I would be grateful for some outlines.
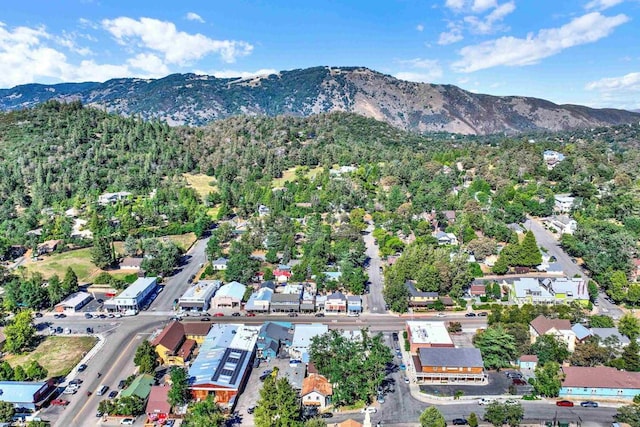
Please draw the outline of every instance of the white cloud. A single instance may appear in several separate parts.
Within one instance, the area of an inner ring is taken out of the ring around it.
[[[127,64],[134,68],[142,70],[149,74],[149,76],[158,77],[165,76],[170,73],[170,71],[166,64],[156,55],[148,53],[141,53],[127,60]]]
[[[474,12],[479,13],[483,12],[488,9],[495,8],[497,5],[497,0],[474,0],[473,4],[471,7]]]
[[[504,18],[515,10],[515,4],[513,1],[509,1],[498,6],[483,19],[481,19],[475,16],[468,16],[464,18],[465,22],[470,25],[472,31],[481,34],[487,34],[495,31],[496,24],[500,23]]]
[[[466,1],[464,0],[446,0],[445,4],[445,8],[446,7],[453,10],[460,10],[464,8],[465,6]]]
[[[542,59],[556,54],[570,47],[594,42],[609,35],[616,27],[629,21],[628,17],[623,14],[609,17],[593,12],[574,19],[563,27],[540,30],[537,35],[529,34],[526,38],[502,37],[498,39],[464,47],[459,52],[462,58],[452,64],[453,70],[461,72],[472,72],[497,66],[519,66],[535,64]]]
[[[244,71],[230,70],[226,70],[199,71],[196,71],[197,74],[212,75],[218,78],[249,78],[259,76],[265,76],[279,73],[274,69],[260,69],[252,72],[250,71]]]
[[[419,58],[415,58],[413,59],[396,61],[401,65],[414,69],[416,71],[402,71],[395,74],[394,76],[399,79],[417,82],[430,82],[439,79],[443,76],[443,71],[438,60],[434,60]]]
[[[596,81],[589,82],[585,87],[588,90],[593,90],[609,92],[624,92],[633,91],[637,92],[640,91],[640,72],[633,72],[619,77],[604,78]]]
[[[187,20],[196,21],[201,23],[205,23],[205,21],[201,16],[194,12],[188,12],[185,17]]]
[[[443,32],[439,35],[438,44],[441,45],[447,45],[455,43],[463,39],[463,37],[460,30],[456,29],[447,32]]]
[[[146,48],[163,54],[165,63],[184,65],[213,53],[219,54],[222,60],[229,63],[235,62],[237,57],[249,55],[253,49],[252,45],[244,41],[222,40],[215,40],[198,33],[194,34],[178,31],[174,23],[150,18],[141,18],[137,20],[127,17],[120,17],[112,20],[106,19],[102,21],[102,25],[115,39],[120,45],[127,45],[134,43],[139,47]]]
[[[623,2],[625,0],[593,0],[586,4],[585,8],[588,10],[596,10],[601,11],[607,9]]]
[[[54,38],[58,44],[65,47],[70,51],[82,56],[88,56],[94,53],[89,48],[76,45],[76,40],[79,36],[75,32],[71,33],[68,33],[64,30],[62,35],[54,37]]]
[[[424,26],[423,24],[419,24],[416,26],[416,30],[420,32],[424,31]]]

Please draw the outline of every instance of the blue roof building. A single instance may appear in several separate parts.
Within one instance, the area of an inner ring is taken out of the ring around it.
[[[248,312],[268,312],[270,304],[274,291],[267,287],[262,287],[257,291],[251,294],[245,306],[245,310]]]
[[[25,408],[34,411],[42,405],[55,390],[55,387],[52,382],[0,381],[0,400],[11,403],[17,408]]]

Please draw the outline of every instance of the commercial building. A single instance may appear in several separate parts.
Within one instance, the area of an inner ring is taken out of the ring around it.
[[[138,313],[143,305],[157,289],[157,277],[144,277],[138,279],[118,295],[104,302],[104,308],[108,311],[124,311],[131,310]]]
[[[512,300],[519,305],[528,304],[567,304],[575,301],[584,305],[588,304],[589,298],[587,283],[583,278],[559,278],[555,279],[549,278],[540,278],[526,277],[514,281],[511,294]]]
[[[150,422],[153,423],[157,422],[162,425],[164,425],[166,420],[170,414],[171,410],[171,406],[168,401],[168,393],[171,388],[170,386],[152,386],[151,389],[145,411]]]
[[[238,282],[234,281],[219,288],[219,289],[215,294],[211,301],[211,306],[214,308],[237,308],[241,307],[242,300],[246,289],[246,286]]]
[[[420,348],[445,347],[450,348],[455,346],[445,326],[444,322],[426,321],[406,321],[406,329],[410,346],[410,351],[412,354],[416,354]]]
[[[263,359],[274,359],[278,356],[282,348],[287,348],[292,345],[293,335],[293,328],[291,322],[273,322],[267,321],[261,327],[257,342],[257,356]]]
[[[13,404],[17,408],[25,408],[29,410],[34,411],[40,408],[45,401],[56,391],[56,387],[52,381],[44,382],[8,381],[0,381],[0,400]]]
[[[91,301],[92,297],[90,293],[84,292],[77,292],[70,295],[61,302],[55,305],[54,310],[57,312],[75,312],[79,310],[90,301]]]
[[[271,312],[300,312],[300,294],[295,294],[279,293],[272,295],[270,308]]]
[[[169,365],[184,366],[190,359],[196,347],[196,340],[187,338],[184,330],[183,323],[178,321],[173,321],[163,329],[161,333],[151,342],[154,347],[159,358],[163,364]]]
[[[274,291],[268,287],[262,287],[256,291],[252,293],[245,305],[245,310],[248,312],[267,312],[269,311],[272,298]]]
[[[211,299],[214,294],[221,286],[221,282],[217,280],[202,280],[188,288],[178,301],[178,307],[184,310],[207,311],[209,307]]]
[[[640,372],[631,372],[619,370],[615,368],[602,366],[592,367],[578,367],[573,366],[562,368],[565,377],[562,383],[559,395],[568,398],[591,399],[632,400],[636,395],[640,394]]]
[[[214,324],[209,332],[200,349],[198,355],[189,368],[190,389],[194,398],[200,400],[205,399],[208,395],[213,395],[215,401],[224,408],[232,409],[238,394],[244,385],[249,375],[253,360],[260,327],[248,326],[237,324]]]
[[[444,384],[472,384],[483,385],[487,383],[487,378],[484,372],[484,365],[480,350],[476,348],[419,348],[418,354],[413,357],[416,373],[417,380],[421,382]]]
[[[309,354],[309,350],[311,343],[311,341],[314,337],[322,335],[328,332],[328,326],[323,324],[296,324],[295,326],[292,343],[289,349],[290,356],[292,359],[299,360],[305,363],[308,363],[310,358]]]

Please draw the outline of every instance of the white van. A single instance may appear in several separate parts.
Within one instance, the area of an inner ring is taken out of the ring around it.
[[[487,405],[497,401],[493,398],[481,398],[478,400],[478,404],[481,405]]]
[[[377,408],[373,407],[374,406],[370,406],[361,409],[361,413],[375,413],[377,412]]]

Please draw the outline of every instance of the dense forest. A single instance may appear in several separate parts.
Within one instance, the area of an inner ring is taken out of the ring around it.
[[[139,238],[190,231],[201,232],[208,222],[207,209],[216,206],[215,220],[254,217],[260,204],[270,207],[270,218],[252,222],[244,243],[251,249],[262,248],[304,260],[295,277],[306,278],[302,268],[315,272],[332,265],[357,268],[348,276],[356,290],[365,282],[357,267],[362,265],[362,243],[356,232],[362,229],[364,212],[372,214],[383,256],[403,251],[432,260],[429,269],[411,268],[411,255],[399,267],[403,272],[387,274],[390,281],[416,280],[419,287],[458,294],[465,281],[479,274],[475,266],[451,273],[457,259],[434,247],[432,223],[425,216],[433,211],[443,225],[442,211],[456,211],[457,219],[442,228],[458,237],[463,251],[475,253],[477,261],[494,254],[497,243],[516,245],[517,239],[506,224],[523,222],[526,215],[545,216],[553,214],[554,194],[571,193],[578,201],[571,216],[579,222],[576,233],[562,238],[568,253],[579,258],[615,299],[632,304],[640,302],[637,285],[630,285],[640,232],[638,124],[558,133],[476,137],[446,134],[413,135],[372,119],[345,113],[321,114],[306,118],[284,116],[273,118],[234,117],[203,127],[170,127],[162,123],[122,117],[72,103],[48,102],[33,109],[0,114],[0,230],[3,236],[1,252],[5,253],[11,245],[35,245],[50,238],[67,238],[70,225],[60,214],[70,207],[84,208],[95,236],[122,239],[129,235]],[[216,187],[203,201],[184,183],[185,172],[207,174]],[[95,201],[104,191],[125,191],[133,193],[127,202],[102,207]],[[565,154],[565,159],[550,170],[541,155],[548,148]],[[296,170],[277,187],[274,180]],[[26,232],[40,227],[44,230],[37,237]],[[308,219],[292,224],[291,219]],[[302,240],[295,233],[305,231]],[[350,167],[340,173],[339,166]]]

